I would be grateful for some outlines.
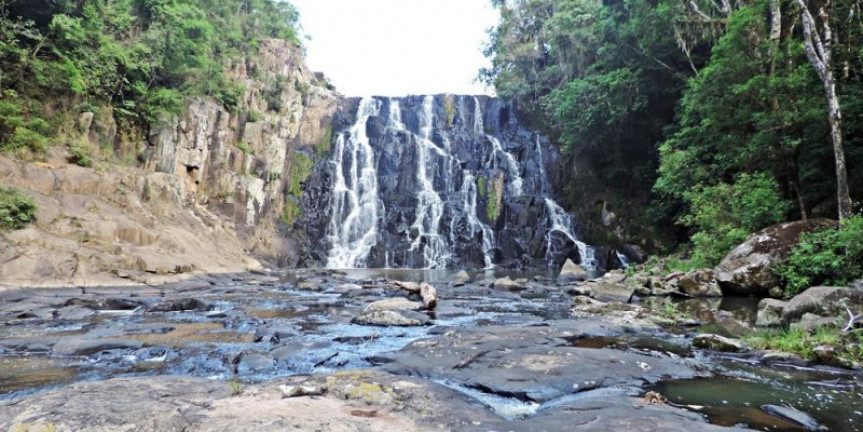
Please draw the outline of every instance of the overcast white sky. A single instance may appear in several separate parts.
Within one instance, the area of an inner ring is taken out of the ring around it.
[[[490,0],[288,0],[300,11],[300,23],[311,40],[303,42],[307,49],[307,62],[312,70],[324,72],[341,93],[350,96],[402,96],[410,94],[485,94],[491,91],[480,84],[472,83],[479,69],[489,64],[480,51],[486,38],[486,30],[497,23],[498,13],[490,6]]]

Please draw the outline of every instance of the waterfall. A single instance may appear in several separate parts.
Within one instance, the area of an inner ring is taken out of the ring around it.
[[[315,170],[308,180],[316,194],[304,195],[304,216],[309,240],[310,256],[324,257],[328,268],[384,267],[437,269],[465,267],[492,267],[532,268],[556,266],[577,247],[585,269],[595,269],[598,265],[593,248],[577,239],[572,217],[552,199],[542,150],[553,151],[540,135],[521,126],[508,115],[509,107],[499,100],[477,97],[476,96],[410,96],[402,98],[365,98],[360,101],[352,124],[335,135],[330,158],[324,170]],[[493,133],[486,133],[484,118],[496,122]],[[493,188],[498,188],[504,185],[503,198]]]
[[[378,232],[378,219],[381,206],[378,196],[377,170],[375,165],[374,154],[366,129],[368,118],[379,115],[380,102],[372,98],[365,98],[360,102],[356,122],[348,132],[337,137],[332,161],[334,177],[332,194],[330,203],[331,215],[329,226],[329,241],[332,246],[326,264],[328,268],[350,268],[363,267],[372,247],[376,244]],[[348,163],[347,171],[344,167]]]
[[[463,173],[464,178],[461,190],[463,210],[466,216],[471,238],[477,233],[482,233],[482,249],[485,268],[488,269],[493,268],[492,251],[494,247],[494,233],[488,225],[481,222],[477,215],[477,199],[476,178],[467,169]]]
[[[517,161],[513,155],[504,149],[500,141],[495,137],[486,133],[484,129],[483,114],[478,99],[474,96],[475,116],[474,132],[486,137],[491,143],[494,151],[490,156],[493,161],[492,165],[498,168],[496,165],[495,158],[502,157],[506,163],[504,171],[506,172],[509,182],[507,188],[508,196],[514,197],[523,195],[523,180],[520,174],[520,168]]]
[[[434,122],[433,104],[434,100],[433,96],[426,96],[423,101],[422,109],[419,118],[419,135],[416,140],[417,154],[417,182],[420,187],[417,195],[416,218],[408,235],[413,237],[409,251],[414,252],[420,248],[424,239],[425,243],[423,250],[423,266],[428,269],[445,268],[450,257],[449,248],[444,239],[439,233],[440,222],[444,211],[444,205],[440,195],[434,190],[433,176],[429,176],[428,164],[434,161],[432,152],[444,157],[449,156],[431,141]]]
[[[625,268],[629,267],[630,263],[629,259],[622,253],[616,250],[614,251],[622,267]]]
[[[577,238],[574,232],[572,216],[561,207],[551,198],[545,198],[545,203],[548,210],[548,214],[550,226],[546,236],[547,240],[547,255],[552,249],[552,240],[551,236],[552,232],[559,232],[563,234],[573,242],[578,249],[582,267],[587,270],[596,270],[597,264],[595,253],[595,249],[591,247]]]

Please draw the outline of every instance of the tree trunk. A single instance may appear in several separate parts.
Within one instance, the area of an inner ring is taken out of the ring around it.
[[[842,137],[842,118],[839,98],[836,92],[836,83],[833,70],[831,46],[833,41],[829,12],[832,0],[825,0],[819,9],[819,17],[821,21],[820,31],[804,0],[796,0],[801,8],[801,15],[804,33],[804,40],[807,56],[821,79],[827,99],[829,112],[828,120],[831,127],[831,133],[836,167],[837,199],[838,214],[840,222],[853,214],[853,209],[849,190]]]

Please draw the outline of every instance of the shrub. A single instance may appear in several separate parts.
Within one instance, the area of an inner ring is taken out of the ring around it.
[[[13,188],[0,186],[0,229],[5,230],[13,230],[20,229],[35,220],[37,209],[35,202],[30,198],[24,195],[19,191]]]
[[[846,285],[863,275],[863,216],[855,215],[843,222],[840,228],[831,228],[802,235],[799,244],[794,247],[785,261],[772,270],[784,281],[786,297],[790,297],[813,285]]]
[[[690,213],[682,218],[682,222],[696,229],[692,237],[694,249],[692,262],[699,267],[711,267],[718,263],[730,250],[745,240],[748,234],[783,220],[790,206],[789,202],[781,197],[775,180],[764,174],[741,174],[732,185],[722,183],[712,186],[698,188],[685,194],[686,199],[690,205]]]
[[[71,146],[69,149],[69,155],[67,158],[68,162],[82,167],[91,167],[93,163],[92,157],[88,151],[82,147],[76,146]]]

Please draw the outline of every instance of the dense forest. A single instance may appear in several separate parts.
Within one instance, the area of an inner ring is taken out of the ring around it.
[[[687,244],[678,250],[695,265],[712,266],[750,233],[780,221],[820,217],[848,219],[859,206],[863,182],[861,134],[863,126],[863,21],[858,0],[603,0],[500,0],[493,2],[503,15],[500,24],[491,31],[486,53],[494,65],[479,75],[503,97],[516,101],[521,110],[565,147],[572,168],[567,192],[572,203],[589,196],[593,188],[612,192],[640,210],[654,227],[678,227],[664,232]],[[588,179],[580,171],[594,173]]]
[[[178,114],[188,96],[211,96],[230,109],[236,105],[243,89],[226,77],[226,62],[241,58],[264,37],[277,37],[297,43],[297,13],[289,3],[264,0],[0,0],[0,150],[41,152],[73,124],[71,114],[111,107],[123,133],[145,130],[168,114]]]

